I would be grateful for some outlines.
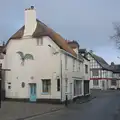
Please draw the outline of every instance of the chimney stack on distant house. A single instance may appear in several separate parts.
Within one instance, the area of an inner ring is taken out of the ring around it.
[[[111,66],[114,66],[115,65],[114,62],[111,62]]]
[[[79,46],[78,42],[73,40],[74,41],[67,40],[68,45],[76,52],[77,55],[79,52]]]
[[[25,9],[25,25],[24,36],[27,36],[32,35],[36,28],[37,23],[36,20],[36,10],[35,12],[34,6],[30,6],[32,7]]]

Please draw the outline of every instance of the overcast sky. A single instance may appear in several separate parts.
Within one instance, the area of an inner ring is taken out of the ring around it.
[[[114,33],[113,26],[112,22],[119,22],[120,20],[120,0],[2,0],[0,6],[0,13],[1,17],[0,28],[1,33],[0,37],[1,41],[7,41],[10,36],[18,29],[24,24],[24,9],[29,7],[33,5],[36,9],[37,15],[38,18],[46,24],[51,27],[57,32],[61,34],[64,38],[71,40],[77,40],[79,43],[81,48],[83,48],[92,49],[96,54],[102,56],[109,64],[112,60],[116,63],[120,63],[120,59],[117,58],[117,56],[120,56],[120,51],[117,50],[115,45],[111,39],[110,41],[110,35],[111,37]]]

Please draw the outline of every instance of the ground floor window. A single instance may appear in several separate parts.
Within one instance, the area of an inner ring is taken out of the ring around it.
[[[84,80],[84,95],[89,94],[89,80]]]
[[[117,85],[116,80],[111,80],[111,85],[116,85],[116,83]]]
[[[51,93],[51,80],[49,79],[43,79],[42,82],[42,92],[49,93]]]
[[[60,79],[57,79],[57,91],[60,91]]]
[[[93,80],[93,84],[94,86],[98,86],[99,85],[99,81],[97,80]]]
[[[74,96],[76,96],[82,94],[82,81],[80,80],[74,80]]]

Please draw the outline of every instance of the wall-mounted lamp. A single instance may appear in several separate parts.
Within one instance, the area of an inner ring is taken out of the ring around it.
[[[52,48],[53,54],[56,54],[60,52],[56,51],[56,49],[49,44],[48,46],[51,48]]]
[[[51,45],[49,45],[47,46],[51,47]]]

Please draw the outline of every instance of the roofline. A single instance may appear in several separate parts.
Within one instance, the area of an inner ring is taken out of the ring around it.
[[[82,57],[88,61],[91,61],[89,59],[84,56]]]
[[[93,55],[89,52],[87,53],[90,54],[97,62],[103,69],[104,70],[112,71],[113,72],[115,70],[112,70],[105,68],[100,64],[98,60],[95,59]],[[103,59],[103,58],[102,57],[102,59]]]
[[[73,58],[78,60],[82,62],[85,60],[82,61],[81,59],[80,59],[74,56],[70,53],[62,49],[60,49],[60,51],[66,54],[67,54]]]
[[[99,62],[98,63],[98,59],[97,61],[92,54],[89,52],[87,53],[90,54],[97,62],[102,68],[103,68]]]

